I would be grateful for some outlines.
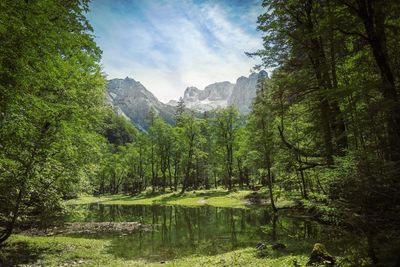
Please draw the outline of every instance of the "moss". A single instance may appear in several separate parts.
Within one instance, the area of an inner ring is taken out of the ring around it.
[[[335,260],[333,256],[327,251],[324,245],[320,243],[316,243],[314,246],[310,256],[310,258],[306,266],[318,266],[322,264],[324,266],[334,266],[335,264]]]

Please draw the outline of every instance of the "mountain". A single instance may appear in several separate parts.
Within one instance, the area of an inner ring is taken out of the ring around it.
[[[233,105],[237,107],[240,113],[246,114],[250,112],[252,102],[256,94],[257,80],[258,82],[259,77],[267,77],[267,74],[264,70],[259,73],[254,73],[247,77],[242,76],[238,78],[235,84],[233,84],[227,81],[214,83],[205,87],[203,91],[195,87],[187,87],[184,93],[183,99],[187,108],[200,112],[209,111],[218,108],[223,108],[229,105]],[[178,101],[172,100],[166,104],[172,106],[176,106],[177,102]]]
[[[204,90],[201,90],[195,87],[189,87],[185,90],[183,99],[187,108],[197,111],[203,112],[222,107],[226,107],[228,104],[228,100],[234,87],[232,83],[226,81],[216,83],[206,86]]]
[[[124,79],[113,79],[108,81],[107,86],[107,99],[117,114],[125,117],[142,130],[147,130],[148,126],[148,113],[152,109],[162,118],[168,123],[173,124],[175,111],[178,101],[172,100],[165,104],[161,102],[139,82],[131,78],[127,77]],[[257,81],[259,77],[267,77],[267,74],[264,70],[259,73],[254,73],[247,77],[242,76],[238,78],[235,85],[227,81],[214,83],[207,86],[202,90],[195,87],[188,87],[184,92],[183,99],[187,108],[199,113],[212,110],[218,108],[223,108],[232,105],[236,106],[241,113],[245,114],[250,112],[253,99],[256,94]]]
[[[263,71],[257,73],[253,73],[248,77],[243,76],[237,79],[236,83],[228,101],[228,105],[233,105],[237,107],[240,113],[246,114],[250,112],[253,99],[256,95],[257,85],[258,79],[264,77],[268,77],[267,72]]]
[[[172,124],[174,120],[174,108],[161,102],[139,82],[127,77],[124,79],[113,79],[108,81],[107,86],[108,95],[107,96],[108,101],[117,113],[127,118],[141,130],[146,130],[148,127],[148,115],[150,110],[152,109],[162,118],[167,122]]]

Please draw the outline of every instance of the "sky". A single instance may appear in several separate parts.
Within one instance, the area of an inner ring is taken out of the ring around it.
[[[262,13],[261,0],[92,0],[87,16],[94,29],[95,40],[103,52],[102,62],[103,70],[107,75],[107,79],[130,77],[140,82],[159,99],[164,102],[181,97],[186,87],[195,86],[201,89],[214,82],[225,81],[235,82],[238,77],[249,75],[252,68],[259,61],[248,57],[243,53],[255,51],[262,48],[261,32],[257,31],[257,16]]]

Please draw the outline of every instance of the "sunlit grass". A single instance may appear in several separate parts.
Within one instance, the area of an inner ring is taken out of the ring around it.
[[[106,204],[129,205],[149,205],[156,204],[171,205],[194,206],[200,206],[207,205],[219,207],[246,208],[247,202],[244,197],[252,192],[248,190],[235,191],[231,192],[223,189],[213,189],[211,190],[203,190],[189,191],[182,194],[178,192],[168,192],[163,194],[147,192],[144,192],[134,196],[112,195],[100,196],[96,197],[92,196],[81,196],[77,199],[67,201],[66,204],[80,204],[99,203]]]
[[[24,266],[31,266],[28,264],[36,264],[32,266],[123,266],[145,266],[144,261],[127,261],[117,258],[112,255],[107,253],[107,248],[111,243],[107,240],[101,240],[81,238],[65,237],[61,236],[53,237],[33,236],[14,235],[6,244],[5,248],[0,251],[0,262],[4,262],[5,266],[11,266],[25,264]]]
[[[86,195],[82,195],[78,197],[80,198],[75,199],[71,199],[66,201],[65,204],[71,205],[80,204],[84,204],[97,203],[106,201],[120,198],[125,196],[119,195],[108,195],[96,196]]]
[[[147,191],[133,196],[119,195],[109,195],[95,196],[83,195],[76,199],[66,201],[66,204],[85,204],[96,203],[122,205],[151,205],[155,204],[168,205],[176,205],[192,207],[207,205],[218,207],[247,208],[250,206],[245,197],[249,195],[253,192],[249,190],[228,191],[220,188],[218,189],[188,191],[184,193],[168,191],[164,193]],[[297,204],[293,201],[284,199],[279,199],[276,202],[276,207],[281,208],[291,207]],[[261,192],[262,195],[268,200],[267,193]]]
[[[110,252],[111,241],[102,239],[77,238],[60,236],[46,237],[29,237],[21,235],[14,235],[7,243],[5,249],[0,251],[0,260],[7,261],[14,264],[40,264],[44,266],[139,266],[244,266],[274,266],[278,267],[289,266],[293,266],[294,261],[304,266],[308,257],[304,255],[292,255],[288,254],[272,253],[266,258],[257,258],[255,248],[247,248],[212,256],[191,256],[163,262],[147,262],[144,260],[128,260],[118,257]]]
[[[169,262],[165,262],[167,263],[162,266],[189,266],[194,267],[199,266],[234,266],[275,267],[283,267],[294,266],[294,261],[303,266],[304,266],[309,258],[303,255],[299,256],[287,255],[276,255],[263,258],[256,257],[255,249],[251,248],[246,249],[242,249],[222,254],[213,256],[194,256],[183,258]]]

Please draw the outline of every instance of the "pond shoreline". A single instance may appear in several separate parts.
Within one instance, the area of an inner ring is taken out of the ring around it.
[[[13,265],[36,266],[221,266],[305,266],[308,260],[313,246],[322,237],[329,251],[343,241],[331,240],[331,226],[321,226],[300,209],[293,205],[278,212],[278,216],[271,211],[261,194],[250,191],[231,191],[216,190],[210,191],[199,190],[180,194],[173,193],[131,196],[103,196],[99,197],[83,196],[76,200],[72,200],[65,202],[77,215],[62,226],[51,227],[44,231],[33,229],[13,235],[10,239],[0,250],[0,263],[8,261]],[[340,259],[342,248],[333,250],[336,257]],[[284,249],[275,251],[276,244]],[[298,237],[304,240],[299,242]]]
[[[18,234],[29,236],[49,236],[66,235],[87,234],[110,233],[125,234],[129,234],[142,231],[147,232],[152,230],[152,226],[150,225],[143,224],[139,222],[72,222],[68,222],[61,225],[54,226],[50,226],[46,228],[31,228],[18,232]]]

